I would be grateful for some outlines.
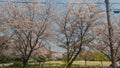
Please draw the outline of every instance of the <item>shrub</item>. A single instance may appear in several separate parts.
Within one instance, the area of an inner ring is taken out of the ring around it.
[[[10,58],[4,56],[0,56],[0,63],[9,63],[10,62]]]

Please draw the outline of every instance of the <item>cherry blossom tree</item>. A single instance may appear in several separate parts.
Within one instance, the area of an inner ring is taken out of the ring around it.
[[[103,21],[103,22],[97,24],[95,28],[94,26],[94,31],[92,32],[95,32],[96,37],[92,43],[94,43],[92,45],[94,46],[90,46],[95,50],[98,50],[102,53],[112,62],[113,62],[112,58],[113,60],[114,58],[114,63],[115,65],[118,60],[119,60],[120,56],[119,54],[120,50],[119,52],[120,45],[120,41],[119,36],[120,38],[119,31],[120,33],[119,28],[120,30],[119,26],[120,24],[119,23],[119,19],[117,17],[113,16],[111,20],[111,24],[112,32],[111,30],[112,34],[111,37],[109,36],[108,29],[108,25],[103,18]],[[112,45],[110,45],[110,43],[109,39],[110,37],[112,41]],[[109,51],[112,49],[110,49],[111,47],[114,52],[112,54],[111,52],[113,51]],[[110,56],[113,55],[113,57]],[[104,18],[106,17],[102,17]]]
[[[6,56],[6,55],[4,51],[6,51],[8,49],[8,45],[10,41],[10,40],[12,37],[14,33],[11,33],[7,30],[9,30],[6,26],[7,24],[6,19],[4,15],[4,8],[3,4],[0,4],[0,10],[1,8],[0,13],[0,56]]]
[[[84,4],[79,4],[79,3],[75,5],[71,5],[71,4],[64,9],[67,9],[61,12],[60,13],[61,16],[57,17],[56,18],[58,27],[59,27],[56,35],[57,35],[56,39],[61,42],[57,44],[61,45],[59,46],[65,48],[66,50],[66,61],[65,68],[70,68],[73,62],[77,57],[81,51],[83,47],[93,40],[93,36],[91,36],[91,30],[90,32],[91,27],[95,27],[92,25],[97,22],[95,21],[99,19],[97,18],[100,18],[102,14],[100,16],[101,9],[95,6],[94,4],[90,5],[89,6],[83,3]]]
[[[34,51],[40,48],[44,45],[45,45],[47,37],[49,36],[50,30],[48,29],[51,23],[50,16],[51,16],[50,11],[51,11],[50,6],[49,8],[46,4],[42,4],[35,2],[37,3],[31,3],[27,2],[19,4],[18,2],[18,4],[10,2],[9,3],[5,3],[7,4],[6,7],[5,12],[6,20],[7,20],[6,22],[8,23],[6,27],[8,27],[12,33],[13,31],[14,33],[14,34],[11,41],[12,45],[11,46],[12,50],[16,50],[14,52],[19,56],[23,59],[22,60],[23,68],[26,67],[28,61]]]

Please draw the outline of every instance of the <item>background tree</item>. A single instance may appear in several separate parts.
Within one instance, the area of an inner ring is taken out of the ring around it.
[[[100,61],[101,63],[102,68],[103,66],[103,61],[109,61],[109,59],[102,53],[98,51],[94,52],[93,51],[93,56],[95,61]]]
[[[6,19],[4,15],[4,7],[1,3],[0,6],[0,10],[1,8],[0,13],[0,56],[1,60],[0,58],[1,62],[8,62],[8,58],[9,60],[8,56],[9,57],[7,53],[6,52],[7,49],[9,48],[8,45],[10,42],[11,38],[14,34],[15,33],[10,33],[9,29],[5,26],[7,25]]]
[[[80,58],[85,61],[85,67],[87,67],[87,61],[89,61],[93,59],[93,54],[90,50],[86,50],[84,48],[80,54]],[[94,56],[94,58],[95,58],[95,57]]]
[[[66,10],[61,12],[60,15],[62,16],[56,17],[58,27],[57,40],[60,41],[59,45],[62,45],[60,46],[66,49],[66,63],[65,68],[70,68],[73,62],[77,57],[81,51],[82,50],[82,46],[83,48],[85,44],[86,45],[91,41],[92,41],[93,38],[90,33],[92,32],[89,31],[92,26],[93,28],[93,23],[95,23],[96,19],[97,21],[100,16],[99,13],[101,9],[100,9],[93,4],[88,6],[87,5],[83,3],[83,4],[71,5],[67,6]]]
[[[101,66],[103,66],[103,61],[109,61],[109,59],[102,53],[98,51],[88,50],[82,50],[81,54],[80,52],[80,57],[77,58],[80,60],[84,60],[85,62],[85,68],[87,65],[87,61],[100,61],[101,62]]]
[[[119,28],[120,30],[119,25],[119,20],[118,22],[116,17],[112,17],[112,15],[110,15],[110,11],[109,0],[105,0],[106,6],[106,18],[107,22],[103,22],[100,24],[98,26],[99,30],[98,28],[99,31],[98,32],[99,35],[97,37],[97,41],[99,38],[99,42],[98,40],[97,43],[95,41],[96,46],[97,44],[100,46],[95,48],[98,49],[109,58],[112,64],[112,68],[116,68],[117,66],[116,67],[116,62],[119,57],[119,53],[120,43],[119,36],[120,38],[119,33]],[[101,27],[102,25],[102,29]]]
[[[96,50],[98,50],[102,53],[112,62],[111,52],[110,49],[111,51],[110,47],[111,47],[109,40],[109,38],[108,29],[107,31],[108,26],[106,22],[102,22],[98,24],[97,24],[95,28],[94,29],[95,33],[96,31],[96,38],[93,40],[96,40],[92,42],[95,43],[91,45],[94,45],[90,47],[92,47]],[[117,61],[119,57],[119,51],[120,53],[119,49],[120,47],[120,43],[119,36],[120,38],[119,33],[119,28],[120,30],[119,25],[119,21],[115,16],[111,18],[113,19],[111,21],[112,33],[112,38],[111,36],[112,44],[112,48],[114,52],[114,58],[113,59],[115,60],[115,64],[116,64],[116,60]]]
[[[23,68],[26,67],[28,61],[34,51],[38,49],[44,45],[45,45],[46,41],[44,40],[49,36],[50,30],[48,30],[50,23],[51,25],[50,15],[51,17],[50,12],[50,7],[46,6],[45,4],[41,4],[27,3],[17,4],[9,2],[10,3],[5,3],[7,4],[6,7],[5,15],[7,20],[6,22],[8,22],[7,26],[10,30],[10,31],[14,32],[14,36],[12,38],[12,42],[11,40],[12,45],[12,47],[11,45],[12,50],[16,50],[14,52],[19,55],[22,59]]]
[[[36,62],[39,62],[39,66],[43,61],[43,63],[49,60],[50,57],[51,59],[50,53],[52,52],[49,50],[44,46],[42,46],[42,47],[33,52],[32,56],[30,57],[32,58],[38,61]],[[42,63],[42,65],[43,65],[43,64]]]

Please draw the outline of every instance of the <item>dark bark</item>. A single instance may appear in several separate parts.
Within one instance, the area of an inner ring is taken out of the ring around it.
[[[85,67],[87,67],[87,60],[85,60]]]
[[[101,59],[100,63],[101,61],[101,65],[103,68],[103,61]]]
[[[77,57],[81,51],[81,47],[80,46],[79,50],[75,55],[74,57],[73,55],[73,57],[68,60],[70,61],[66,64],[65,68],[71,68],[71,66],[74,61]],[[82,46],[82,43],[81,44]]]
[[[116,60],[114,51],[113,47],[109,47],[111,48],[111,56],[112,68],[117,68],[116,65]]]
[[[73,63],[67,63],[69,64],[65,67],[67,68],[71,68],[72,64]]]
[[[22,66],[22,68],[25,68],[27,64],[27,61],[24,57],[22,63],[23,61]]]
[[[116,68],[116,63],[115,52],[114,51],[112,38],[113,36],[113,30],[111,25],[110,16],[110,11],[109,4],[109,0],[105,0],[106,6],[107,19],[108,25],[108,33],[109,37],[108,35],[109,39],[108,37],[110,50],[111,56],[111,58],[112,68]]]
[[[67,47],[67,62],[66,63],[68,64],[70,60],[69,56],[70,58],[69,51],[69,42],[66,43]]]
[[[117,68],[116,62],[114,58],[112,61],[112,68]]]
[[[23,64],[23,68],[26,68],[26,66],[31,55],[33,51],[31,50],[28,55],[27,57],[27,55],[23,56],[23,62],[22,60]],[[26,53],[25,52],[25,54],[26,54]]]

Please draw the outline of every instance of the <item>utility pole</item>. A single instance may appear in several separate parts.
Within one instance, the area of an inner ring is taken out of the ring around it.
[[[116,68],[116,62],[115,53],[113,45],[112,36],[113,38],[113,31],[110,19],[110,11],[109,0],[105,0],[106,6],[106,12],[107,16],[108,30],[108,35],[109,45],[111,56],[111,58],[112,68]]]

